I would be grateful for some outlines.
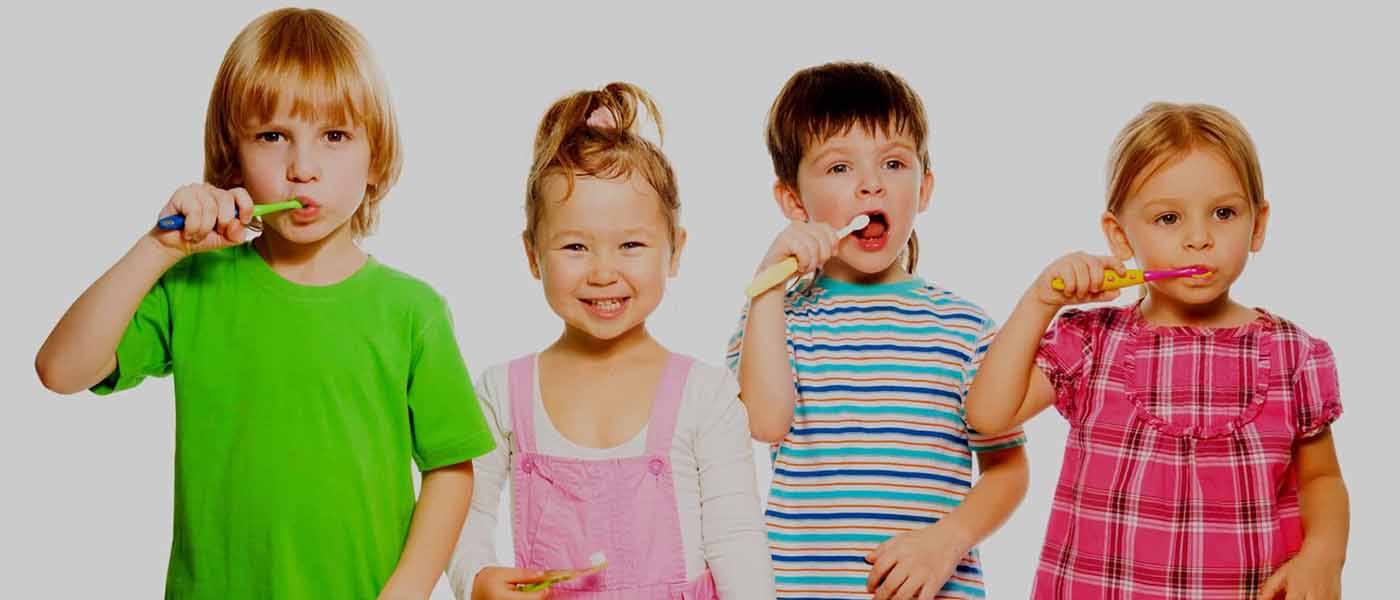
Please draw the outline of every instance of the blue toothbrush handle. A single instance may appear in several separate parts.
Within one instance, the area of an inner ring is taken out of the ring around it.
[[[183,215],[179,214],[175,214],[159,219],[157,223],[157,229],[164,231],[174,231],[183,230],[185,219]],[[240,214],[235,205],[235,218]]]
[[[164,231],[177,231],[183,229],[185,221],[184,216],[179,214],[175,214],[159,219],[157,223],[157,229]]]

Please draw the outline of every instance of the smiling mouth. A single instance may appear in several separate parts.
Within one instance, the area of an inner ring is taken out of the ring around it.
[[[583,303],[590,313],[602,318],[612,318],[621,314],[627,307],[630,301],[630,297],[610,297],[608,298],[581,298],[579,301]]]

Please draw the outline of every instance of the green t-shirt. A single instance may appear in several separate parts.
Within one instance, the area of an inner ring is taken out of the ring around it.
[[[188,257],[166,273],[143,300],[117,348],[117,370],[92,390],[100,395],[131,387],[147,376],[174,374],[176,425],[173,540],[166,585],[166,598],[308,598],[373,599],[391,574],[403,549],[415,503],[410,459],[423,471],[464,462],[489,452],[494,446],[454,336],[448,305],[429,285],[369,259],[361,270],[330,286],[300,286],[279,276],[247,244]]]

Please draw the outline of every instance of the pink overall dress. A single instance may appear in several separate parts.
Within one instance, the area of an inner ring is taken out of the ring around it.
[[[636,457],[602,460],[588,460],[540,454],[536,447],[534,425],[535,355],[519,358],[509,364],[510,402],[515,444],[512,468],[513,526],[516,566],[540,570],[587,567],[593,554],[602,551],[609,565],[600,573],[558,584],[551,590],[550,599],[628,600],[718,600],[714,581],[708,569],[691,581],[687,577],[670,455],[684,384],[694,359],[671,354],[651,409],[645,453]]]

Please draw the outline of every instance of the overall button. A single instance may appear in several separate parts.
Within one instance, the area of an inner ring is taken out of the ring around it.
[[[534,468],[534,463],[532,459],[527,458],[522,460],[521,467],[524,472],[528,474],[533,472]]]
[[[652,474],[657,475],[661,474],[665,464],[661,459],[652,459],[649,464],[649,469]]]

